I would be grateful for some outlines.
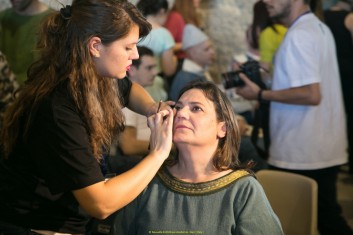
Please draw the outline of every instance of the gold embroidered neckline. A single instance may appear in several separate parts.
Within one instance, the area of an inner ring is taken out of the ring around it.
[[[183,194],[190,195],[201,195],[210,194],[218,191],[226,187],[234,182],[240,178],[250,174],[247,170],[239,170],[230,172],[226,175],[214,180],[206,182],[198,183],[193,183],[182,181],[171,175],[169,171],[164,167],[157,173],[162,183],[167,187],[173,191]]]

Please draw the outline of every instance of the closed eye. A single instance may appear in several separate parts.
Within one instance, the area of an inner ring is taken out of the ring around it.
[[[174,106],[174,107],[177,111],[181,109],[181,107],[177,105]]]

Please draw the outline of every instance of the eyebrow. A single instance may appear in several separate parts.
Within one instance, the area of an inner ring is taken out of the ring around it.
[[[135,42],[131,43],[127,43],[127,46],[133,46],[138,44]]]
[[[189,104],[194,105],[200,105],[204,106],[201,102],[195,101],[191,101],[193,102],[189,102]],[[177,101],[176,104],[183,104],[183,102]]]
[[[152,69],[158,66],[156,65],[150,65],[145,67],[148,69]]]

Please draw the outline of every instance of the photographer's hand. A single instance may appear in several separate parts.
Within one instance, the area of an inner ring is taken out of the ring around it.
[[[238,76],[244,81],[245,85],[241,87],[237,87],[236,89],[236,93],[246,99],[250,100],[254,100],[258,99],[258,95],[260,91],[261,90],[259,86],[250,80],[245,74],[242,73]]]

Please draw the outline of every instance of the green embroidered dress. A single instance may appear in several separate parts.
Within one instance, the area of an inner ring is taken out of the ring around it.
[[[243,235],[256,235],[260,234],[277,235],[283,234],[280,223],[277,217],[274,213],[268,201],[262,188],[255,178],[248,171],[241,170],[232,172],[218,179],[202,183],[190,183],[179,180],[174,177],[163,167],[154,179],[139,197],[117,213],[111,233],[116,235],[129,234],[143,235],[146,234],[197,234],[220,235],[236,234]]]

